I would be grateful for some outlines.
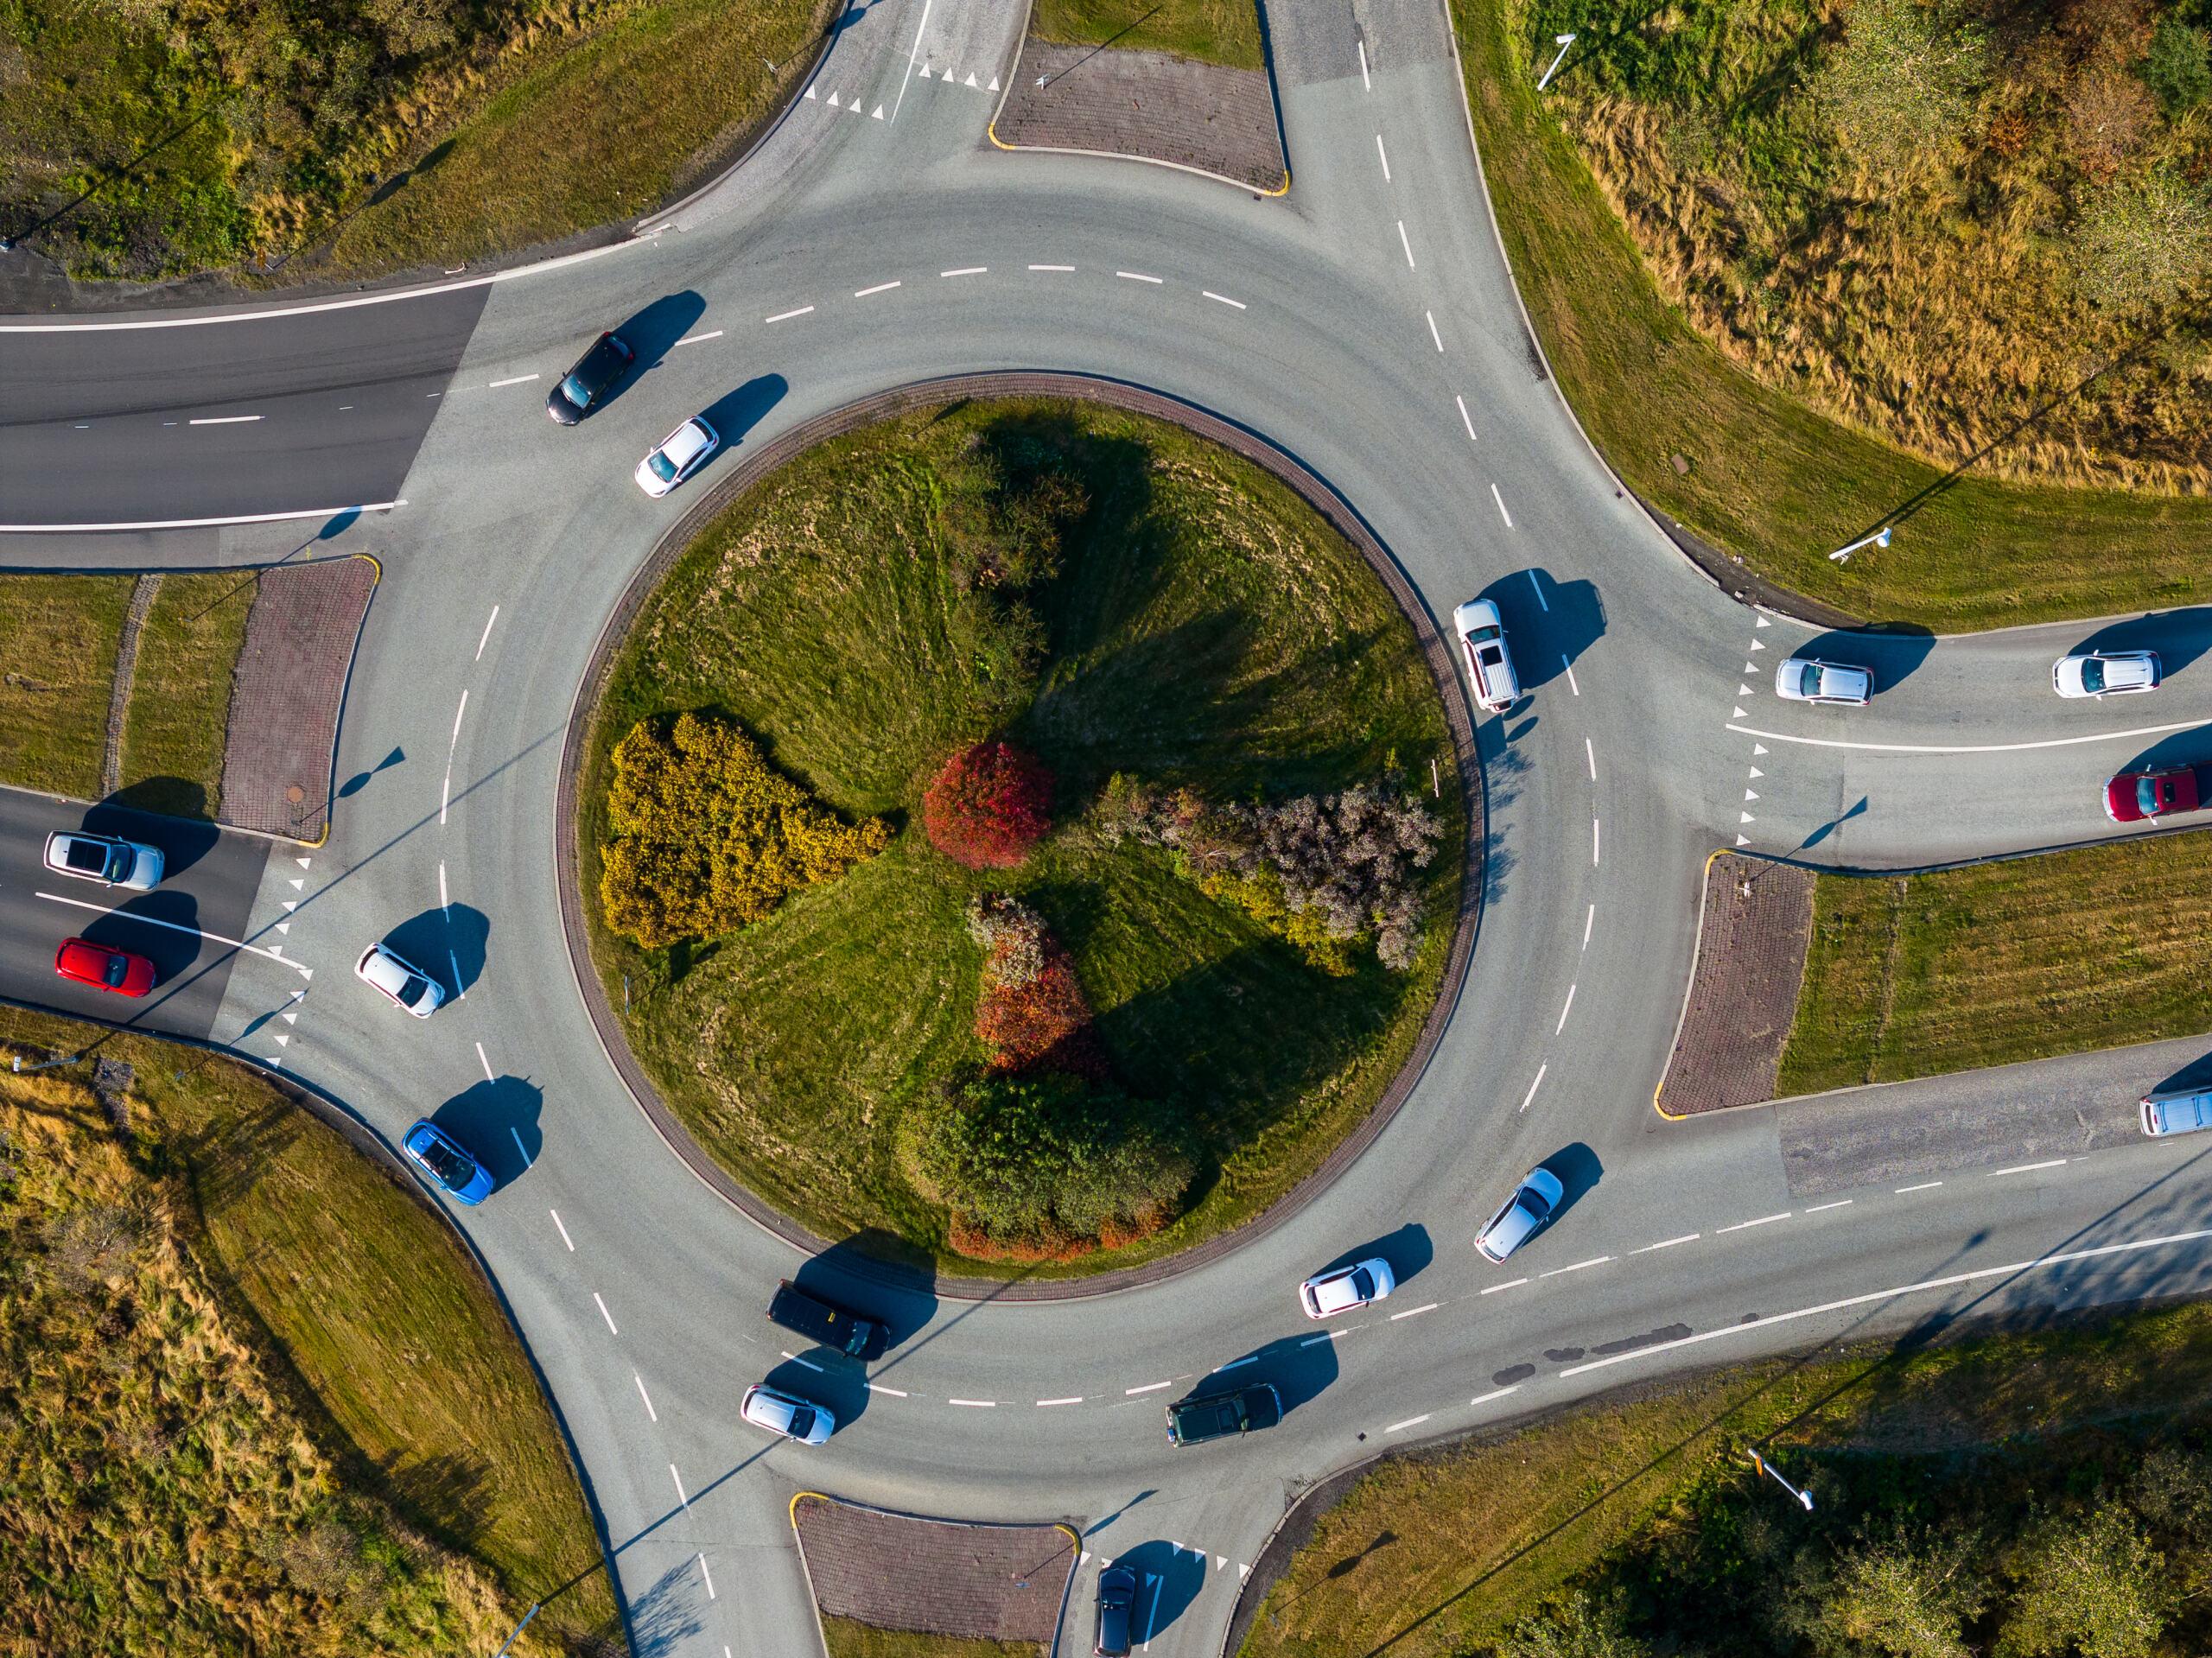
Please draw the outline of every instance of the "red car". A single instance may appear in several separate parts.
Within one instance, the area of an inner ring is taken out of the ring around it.
[[[133,998],[145,995],[154,986],[156,970],[151,960],[134,953],[98,944],[79,937],[66,940],[56,953],[55,969],[61,977]]]
[[[2105,807],[2113,821],[2123,823],[2142,821],[2176,813],[2197,810],[2200,805],[2198,780],[2195,767],[2183,767],[2167,771],[2122,773],[2110,779],[2105,790]]]

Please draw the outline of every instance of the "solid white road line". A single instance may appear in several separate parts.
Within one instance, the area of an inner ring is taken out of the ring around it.
[[[1524,1277],[1486,1287],[1479,1293],[1484,1295],[1520,1286],[1531,1281]]]
[[[1937,1188],[1944,1184],[1941,1179],[1908,1186],[1893,1189],[1893,1195],[1899,1195]]]
[[[1573,1273],[1608,1262],[1613,1258],[1609,1255],[1592,1258],[1560,1268],[1552,1269],[1538,1275],[1545,1278]]]
[[[1524,1113],[1534,1098],[1548,1068],[1548,1062],[1541,1063],[1539,1069],[1518,1111]]]
[[[556,1211],[549,1209],[549,1213],[551,1217],[564,1244],[569,1252],[574,1253],[575,1248]]]
[[[210,426],[238,423],[250,423],[261,421],[264,416],[258,415],[223,417],[202,417],[190,418],[187,423],[193,426]]]
[[[1665,1240],[1630,1251],[1631,1255],[1650,1252],[1699,1240],[1702,1234],[1689,1234]]]
[[[496,1077],[490,1065],[482,1044],[479,1040],[474,1045],[487,1082],[496,1082]]]
[[[1389,1319],[1394,1322],[1416,1316],[1436,1309],[1440,1304],[1432,1303],[1389,1315]]]
[[[500,607],[495,604],[485,626],[475,655],[475,659],[480,661],[482,654],[498,616]]]
[[[855,291],[854,295],[855,298],[865,297],[899,288],[902,283],[898,280],[892,280]]]
[[[404,499],[380,503],[188,519],[48,524],[0,524],[0,533],[70,533],[165,530],[285,522],[316,518],[330,519],[349,512],[387,511],[409,505]]]
[[[988,267],[976,266],[941,270],[940,275],[943,279],[979,274],[987,274]]]
[[[2188,721],[2072,737],[2007,744],[1964,745],[1914,745],[1818,739],[1758,729],[1732,723],[1726,728],[1732,732],[1771,740],[1840,749],[1891,753],[1941,754],[2023,752],[2131,739],[2204,727],[2207,721]]]
[[[607,1324],[611,1334],[619,1335],[619,1331],[600,1293],[594,1291],[593,1297]]]
[[[2061,1158],[2025,1165],[2011,1166],[1986,1172],[1984,1178],[1994,1178],[2062,1166],[2065,1166],[2069,1159]]]
[[[1555,1037],[1560,1033],[1570,1013],[1578,986],[1572,982],[1554,1032]]]
[[[1132,1396],[1164,1389],[1173,1385],[1172,1382],[1164,1381],[1159,1382],[1125,1388],[1125,1396]]]
[[[541,378],[537,372],[500,379],[489,383],[486,389],[499,389],[515,384],[536,381]]]
[[[909,55],[909,60],[902,78],[898,95],[894,101],[891,119],[894,123],[906,86],[913,77],[931,8],[931,0],[925,0]]]
[[[299,963],[285,957],[276,950],[265,949],[183,924],[124,911],[109,909],[98,904],[53,893],[36,892],[35,897],[141,924],[155,926],[231,946],[277,962],[311,977],[312,969],[302,968]]]
[[[1463,422],[1471,441],[1478,441],[1463,397],[1455,393],[1455,402],[1463,418]]]
[[[1159,285],[1164,284],[1164,279],[1153,276],[1126,270],[1117,270],[1116,274],[1118,278]]]
[[[1225,296],[1210,290],[1201,290],[1203,297],[1230,306],[1239,310],[1243,310],[1249,308],[1244,302]]]
[[[1444,351],[1444,346],[1432,311],[1425,311],[1425,315],[1437,351],[1440,353]]]
[[[1512,528],[1512,522],[1502,498],[1498,486],[1494,482],[1491,486],[1492,494],[1505,525],[1509,530]],[[1532,571],[1530,575],[1531,582],[1535,583],[1535,577]],[[1541,587],[1538,591],[1541,600]],[[1543,607],[1548,610],[1548,603]]]
[[[1786,1211],[1714,1229],[1716,1236],[1786,1220],[1791,1217],[1791,1212]]]
[[[1399,219],[1396,224],[1409,269],[1416,268],[1407,231],[1402,219]]]
[[[1914,1293],[1948,1288],[2055,1266],[2211,1240],[2212,1229],[2199,1230],[2047,1255],[2004,1265],[1908,1283],[1886,1289],[1847,1297],[1779,1314],[1761,1317],[1580,1364],[1558,1373],[1565,1377],[1753,1330],[1859,1306]]]
[[[633,1369],[633,1376],[642,1400],[648,1413],[649,1420],[657,1424],[658,1416],[640,1374]]]
[[[812,313],[816,308],[812,304],[764,318],[764,323],[773,323],[802,316]]]
[[[1389,1425],[1383,1430],[1386,1433],[1397,1432],[1420,1424],[1430,1420],[1432,1413],[1425,1413]]]

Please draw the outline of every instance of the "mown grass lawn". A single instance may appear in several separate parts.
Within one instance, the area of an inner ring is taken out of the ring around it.
[[[49,1270],[63,1234],[118,1213],[141,1248],[107,1259],[144,1274],[120,1316],[84,1293],[41,1325],[10,1331],[6,1374],[29,1385],[6,1402],[16,1560],[22,1572],[73,1579],[70,1595],[36,1591],[41,1652],[493,1651],[535,1595],[586,1574],[535,1623],[518,1651],[562,1652],[563,1639],[610,1629],[614,1613],[595,1535],[550,1411],[492,1292],[442,1223],[333,1132],[239,1066],[151,1040],[10,1010],[0,1013],[0,1045],[99,1052],[132,1065],[133,1135],[126,1153],[92,1100],[82,1066],[0,1077],[0,1115],[12,1139],[17,1199],[28,1178],[58,1181],[28,1222],[21,1207],[4,1249],[33,1275]],[[103,1468],[92,1509],[69,1465],[89,1456]],[[11,1623],[33,1604],[29,1577],[8,1590]],[[145,1342],[110,1363],[99,1351],[140,1329]],[[106,1439],[96,1453],[76,1442],[86,1431]],[[22,1310],[0,1297],[0,1324]],[[316,1530],[332,1522],[357,1540]]]
[[[1041,40],[1065,44],[1096,45],[1111,41],[1116,48],[1160,52],[1230,67],[1255,70],[1263,67],[1262,42],[1255,0],[1035,0],[1028,31]]]
[[[98,798],[114,667],[133,581],[129,576],[0,575],[0,783],[84,799]]]
[[[821,1622],[830,1658],[1040,1658],[1043,1648],[1033,1643],[962,1637],[879,1629],[855,1620],[824,1616]]]
[[[1164,424],[1086,406],[1017,402],[920,413],[821,446],[757,486],[699,537],[642,610],[609,672],[581,785],[583,884],[595,918],[608,749],[638,720],[699,708],[734,716],[767,746],[773,763],[849,817],[886,815],[899,832],[887,852],[791,900],[768,921],[715,943],[646,954],[597,930],[595,959],[639,1058],[701,1144],[736,1176],[825,1236],[869,1231],[944,1263],[944,1216],[899,1169],[895,1130],[903,1103],[982,1054],[971,1032],[981,957],[962,920],[967,898],[987,886],[1021,893],[1070,949],[1116,1070],[1136,1095],[1176,1102],[1200,1147],[1197,1201],[1181,1220],[1143,1243],[1087,1257],[1084,1270],[1148,1258],[1249,1219],[1300,1178],[1367,1112],[1408,1051],[1439,985],[1458,905],[1465,827],[1443,712],[1409,627],[1352,549],[1261,470]],[[1332,978],[1176,873],[1160,852],[1102,845],[1083,812],[1116,770],[1237,799],[1342,788],[1396,766],[1425,786],[1432,758],[1440,765],[1440,851],[1427,879],[1426,936],[1414,970],[1393,974],[1366,952],[1351,977]],[[1036,678],[995,677],[982,598],[949,577],[992,454],[1027,445],[1064,456],[1084,481],[1091,506],[1068,538],[1064,573],[1031,595],[1045,637]],[[985,880],[934,853],[915,811],[928,777],[955,746],[1002,728],[1040,754],[1058,777],[1057,828],[1021,869]]]
[[[148,810],[212,819],[218,814],[232,679],[257,584],[251,572],[213,571],[165,575],[140,632],[133,689],[124,727],[121,781],[128,804]]]
[[[1395,1658],[1446,1658],[1483,1650],[1571,1582],[1622,1591],[1637,1641],[1606,1647],[1516,1646],[1514,1651],[1669,1651],[1676,1643],[1751,1655],[1808,1648],[1765,1638],[1766,1620],[1785,1592],[1820,1592],[1817,1573],[1797,1572],[1895,1528],[1965,1526],[1987,1566],[2043,1511],[2116,1504],[2155,1445],[2186,1454],[2212,1425],[2212,1308],[2196,1305],[1898,1352],[1881,1348],[1745,1365],[1565,1412],[1535,1426],[1387,1458],[1329,1509],[1263,1602],[1241,1651],[1244,1658],[1338,1658],[1385,1650]],[[2205,1581],[2208,1509],[2197,1502],[2194,1517],[2162,1538],[2176,1585]],[[1808,1516],[1748,1468],[1743,1447],[1757,1443],[1816,1499]],[[2209,1623],[2201,1591],[2157,1652],[2202,1652]]]
[[[2212,594],[2203,550],[2212,544],[2212,499],[1995,484],[1968,471],[1956,478],[1810,411],[1732,366],[1659,295],[1634,245],[1574,146],[1533,95],[1533,84],[1554,48],[1538,46],[1523,0],[1451,0],[1464,73],[1489,189],[1519,287],[1566,397],[1609,462],[1644,499],[1780,585],[1869,619],[1909,621],[1950,632],[2202,602]],[[1834,564],[1827,552],[1891,521],[1899,525],[1891,548]]]
[[[2212,1030],[2212,1005],[2205,996],[2204,937],[2212,918],[2212,835],[2188,832],[1909,877],[1820,876],[1815,886],[1814,924],[1797,1008],[1776,1087],[1782,1096],[2025,1060]]]

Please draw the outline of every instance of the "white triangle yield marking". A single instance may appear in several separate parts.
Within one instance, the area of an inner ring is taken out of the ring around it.
[[[1738,696],[1748,696],[1755,694],[1750,686],[1739,683]]]
[[[298,1018],[297,1011],[288,1011],[279,1016],[289,1024],[296,1025]]]
[[[832,92],[828,98],[827,102],[831,108],[838,108],[842,107],[837,93]]]
[[[1744,799],[1746,803],[1758,800],[1761,797],[1757,792],[1747,788],[1745,792]]]
[[[1754,816],[1747,812],[1739,813],[1739,823],[1745,824],[1751,823],[1757,821]]]
[[[297,900],[283,900],[282,904],[283,908],[289,912],[296,911],[297,907]]]
[[[1217,1572],[1224,1568],[1227,1563],[1225,1557],[1216,1556],[1216,1568]]]
[[[1770,752],[1762,745],[1755,743],[1753,752],[1755,756],[1765,755]]]
[[[1736,837],[1736,845],[1740,848],[1750,844],[1749,838],[1739,833]]]
[[[298,867],[306,869],[311,867],[311,858],[305,856],[297,856],[295,861]]]
[[[805,90],[804,96],[805,99],[812,100],[817,98],[817,94],[814,86],[810,84]]]
[[[283,1061],[282,1054],[267,1056],[265,1063],[273,1067],[282,1068]]]
[[[1090,1557],[1090,1552],[1087,1550],[1082,1550],[1079,1554],[1078,1566],[1086,1563]]]
[[[1748,675],[1757,671],[1756,664],[1747,660],[1741,672]]]
[[[884,108],[880,103],[873,112],[872,118],[882,121],[885,118]]]
[[[1763,642],[1754,639],[1751,644],[1749,649],[1755,652],[1763,651],[1766,648]]]
[[[1758,629],[1764,629],[1771,624],[1764,616],[1756,616],[1755,620],[1755,627]]]
[[[978,88],[978,82],[971,71],[963,84],[970,88]]]
[[[932,73],[929,66],[925,65],[919,71],[919,78],[925,79],[932,79]],[[1088,1558],[1086,1553],[1084,1558]]]
[[[289,1039],[289,1035],[283,1033],[272,1033],[273,1039],[281,1047],[288,1045]]]
[[[855,100],[848,106],[847,112],[858,116],[864,113],[859,101]]]
[[[303,978],[311,981],[314,974],[314,969],[303,967],[299,969]]]
[[[289,878],[289,884],[295,890],[303,890],[304,885],[304,880],[298,878]]]
[[[1239,1568],[1240,1573],[1240,1581],[1249,1577],[1250,1567],[1247,1564],[1240,1563]]]
[[[1753,766],[1749,769],[1749,777],[1754,779],[1762,778],[1765,775],[1761,769]]]
[[[1738,719],[1748,717],[1745,712],[1739,707],[1735,707],[1732,711],[1732,717]]]
[[[268,950],[270,956],[282,959],[283,946],[279,943],[268,946]]]
[[[289,1000],[296,1002],[303,1000],[306,994],[305,990],[296,990],[290,994]]]
[[[276,930],[282,934],[288,935],[290,924],[287,922],[276,924]]]
[[[987,90],[992,92],[997,92],[1001,90],[1000,82],[995,75],[989,82]]]

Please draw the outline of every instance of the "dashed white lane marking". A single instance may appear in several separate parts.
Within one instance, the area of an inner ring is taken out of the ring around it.
[[[1689,1234],[1665,1240],[1630,1251],[1631,1255],[1650,1252],[1699,1240],[1702,1234]]]
[[[1548,1068],[1548,1061],[1541,1064],[1518,1110],[1524,1113],[1534,1098]]]
[[[1714,1229],[1716,1236],[1786,1220],[1791,1217],[1791,1212],[1784,1211]]]
[[[1163,284],[1165,279],[1154,276],[1126,270],[1116,270],[1117,278],[1158,285]]]
[[[1369,74],[1369,68],[1363,41],[1356,41],[1362,77],[1363,91],[1371,91],[1371,84]]]
[[[1543,591],[1541,581],[1534,569],[1525,572],[1543,612],[1548,613],[1548,603]],[[1497,497],[1502,515],[1504,511],[1502,497],[1497,495],[1497,485],[1492,484],[1493,495]],[[1510,521],[1509,518],[1506,524],[1510,527]]]
[[[247,951],[294,969],[310,979],[313,971],[283,956],[279,950],[257,947],[238,940],[143,914],[109,909],[99,904],[39,891],[35,895],[44,899],[111,916],[140,924],[159,927]]]
[[[881,1384],[871,1382],[865,1384],[867,1390],[894,1397],[904,1398],[910,1396],[906,1392]]]
[[[1386,1433],[1394,1432],[1414,1426],[1428,1420],[1433,1413],[1425,1413],[1389,1425],[1383,1430]]]
[[[1416,1316],[1436,1309],[1440,1304],[1432,1303],[1389,1315],[1389,1321],[1397,1321]]]
[[[1578,698],[1580,695],[1579,685],[1572,664],[1571,659],[1562,654],[1562,667],[1569,683],[1572,694]]]
[[[640,1374],[633,1369],[633,1378],[648,1413],[649,1420],[657,1424],[658,1415]]]
[[[342,514],[387,511],[409,505],[404,498],[387,502],[190,519],[45,524],[0,524],[0,533],[69,533],[167,530],[332,518]]]
[[[1232,299],[1211,290],[1201,290],[1203,297],[1242,310],[1249,308],[1245,302]]]
[[[1541,1274],[1539,1277],[1548,1277],[1573,1273],[1605,1263],[1613,1258],[1609,1255],[1592,1258]]]
[[[1437,351],[1440,353],[1445,350],[1440,332],[1432,311],[1425,311],[1425,315]]]
[[[575,1248],[556,1211],[549,1209],[549,1213],[551,1217],[565,1246],[570,1253],[574,1253]]]
[[[479,1041],[474,1044],[480,1064],[485,1073],[487,1082],[496,1082],[496,1077],[490,1066],[482,1044]]]
[[[672,1463],[668,1467],[677,1491],[680,1505],[688,1509],[689,1506],[688,1496],[685,1492],[677,1465]]]
[[[1591,780],[1595,781],[1597,777],[1594,756],[1594,746],[1592,739],[1586,737],[1586,753]]]
[[[1396,222],[1403,249],[1410,269],[1416,269],[1407,230],[1402,219]]]
[[[1031,264],[1027,269],[1033,272],[1048,272],[1065,273],[1072,272],[1076,268],[1071,264]]]
[[[1469,1401],[1470,1407],[1481,1405],[1507,1395],[1517,1391],[1517,1386],[1508,1386],[1494,1389],[1475,1397]]]
[[[812,313],[816,308],[812,304],[764,318],[764,323],[773,323],[793,319]]]
[[[523,1161],[524,1171],[528,1170],[534,1159],[527,1149],[520,1135],[518,1128],[511,1123],[510,1132]]]
[[[787,1350],[780,1350],[782,1357],[788,1361],[794,1363],[818,1374],[825,1373],[822,1365],[800,1357]]]
[[[442,861],[438,865],[440,905],[442,911],[449,909],[446,872],[444,864]]]
[[[450,785],[449,770],[442,785],[441,804],[439,816],[439,822],[442,826],[446,823],[449,804]]]
[[[696,1556],[708,1598],[710,1601],[716,1598],[716,1595],[703,1550]]]
[[[488,383],[487,389],[500,389],[507,386],[535,381],[540,378],[540,374],[531,373],[501,379]]]
[[[2063,1166],[2068,1162],[2067,1159],[2061,1158],[2025,1165],[2015,1166],[1986,1172],[1984,1178],[1994,1178]]]
[[[499,607],[495,604],[486,622],[476,649],[475,659],[480,662],[499,611]]]
[[[468,693],[464,687],[460,701],[449,740],[449,749],[457,743],[458,734],[464,718]]]
[[[1594,924],[1594,917],[1595,906],[1593,902],[1589,905],[1586,918],[1586,925],[1582,941],[1582,948],[1586,949],[1590,940]]]
[[[1805,1212],[1807,1215],[1821,1212],[1838,1207],[1849,1206],[1856,1200],[1842,1199],[1809,1207]]]
[[[723,337],[726,330],[716,329],[684,337],[673,343],[678,346],[696,343],[702,343]]]
[[[950,1405],[961,1407],[982,1408],[995,1407],[996,1401],[950,1398],[945,1402]]]
[[[1376,136],[1376,140],[1383,177],[1386,183],[1391,182],[1391,175],[1382,137],[1378,132]]]
[[[1040,1399],[1035,1401],[1036,1407],[1049,1407],[1079,1404],[1084,1401],[1083,1396],[1070,1396],[1048,1399]]]
[[[948,278],[988,273],[988,267],[976,266],[958,268],[943,270],[939,273],[942,278]]]
[[[1210,1374],[1218,1374],[1250,1364],[1256,1362],[1257,1355],[1249,1355],[1217,1367]]]
[[[869,296],[899,288],[902,283],[898,280],[892,280],[855,291],[853,297],[858,298]]]
[[[1893,1189],[1893,1193],[1897,1195],[1923,1191],[1940,1187],[1943,1183],[1941,1179],[1904,1187]]]
[[[238,423],[251,423],[261,421],[264,417],[257,415],[220,417],[200,417],[189,418],[188,424],[194,426],[209,426]]]
[[[2019,752],[2136,738],[2205,727],[2205,721],[2187,721],[2079,736],[2008,744],[1963,745],[1920,745],[1852,741],[1804,737],[1729,724],[1729,731],[1764,739],[1816,746],[1875,752],[1940,754]]]
[[[1132,1396],[1164,1389],[1173,1386],[1172,1382],[1164,1381],[1158,1382],[1125,1388],[1125,1396]]]
[[[1571,1010],[1578,986],[1571,983],[1554,1033],[1555,1037],[1563,1032],[1563,1028]]]
[[[1765,1317],[1639,1348],[1635,1350],[1588,1362],[1560,1373],[1562,1378],[1752,1330],[1864,1305],[1910,1293],[1948,1288],[2056,1266],[2212,1240],[2212,1229],[2197,1230],[2052,1254],[2002,1265],[1904,1284]]]
[[[1592,824],[1592,863],[1595,867],[1599,864],[1601,841],[1599,820],[1593,816]]]
[[[600,1293],[594,1291],[593,1297],[607,1324],[611,1334],[619,1335],[619,1331]]]
[[[1479,1293],[1485,1295],[1523,1286],[1530,1281],[1528,1278],[1524,1277],[1484,1287]]]
[[[1455,394],[1455,402],[1462,416],[1464,424],[1471,441],[1478,441],[1477,435],[1462,395]]]
[[[1509,530],[1512,528],[1512,522],[1497,486],[1493,482],[1491,486],[1494,499],[1505,525]],[[1531,571],[1530,577],[1533,584],[1535,578]],[[1537,590],[1541,600],[1541,587]],[[1544,607],[1548,611],[1548,603]]]

